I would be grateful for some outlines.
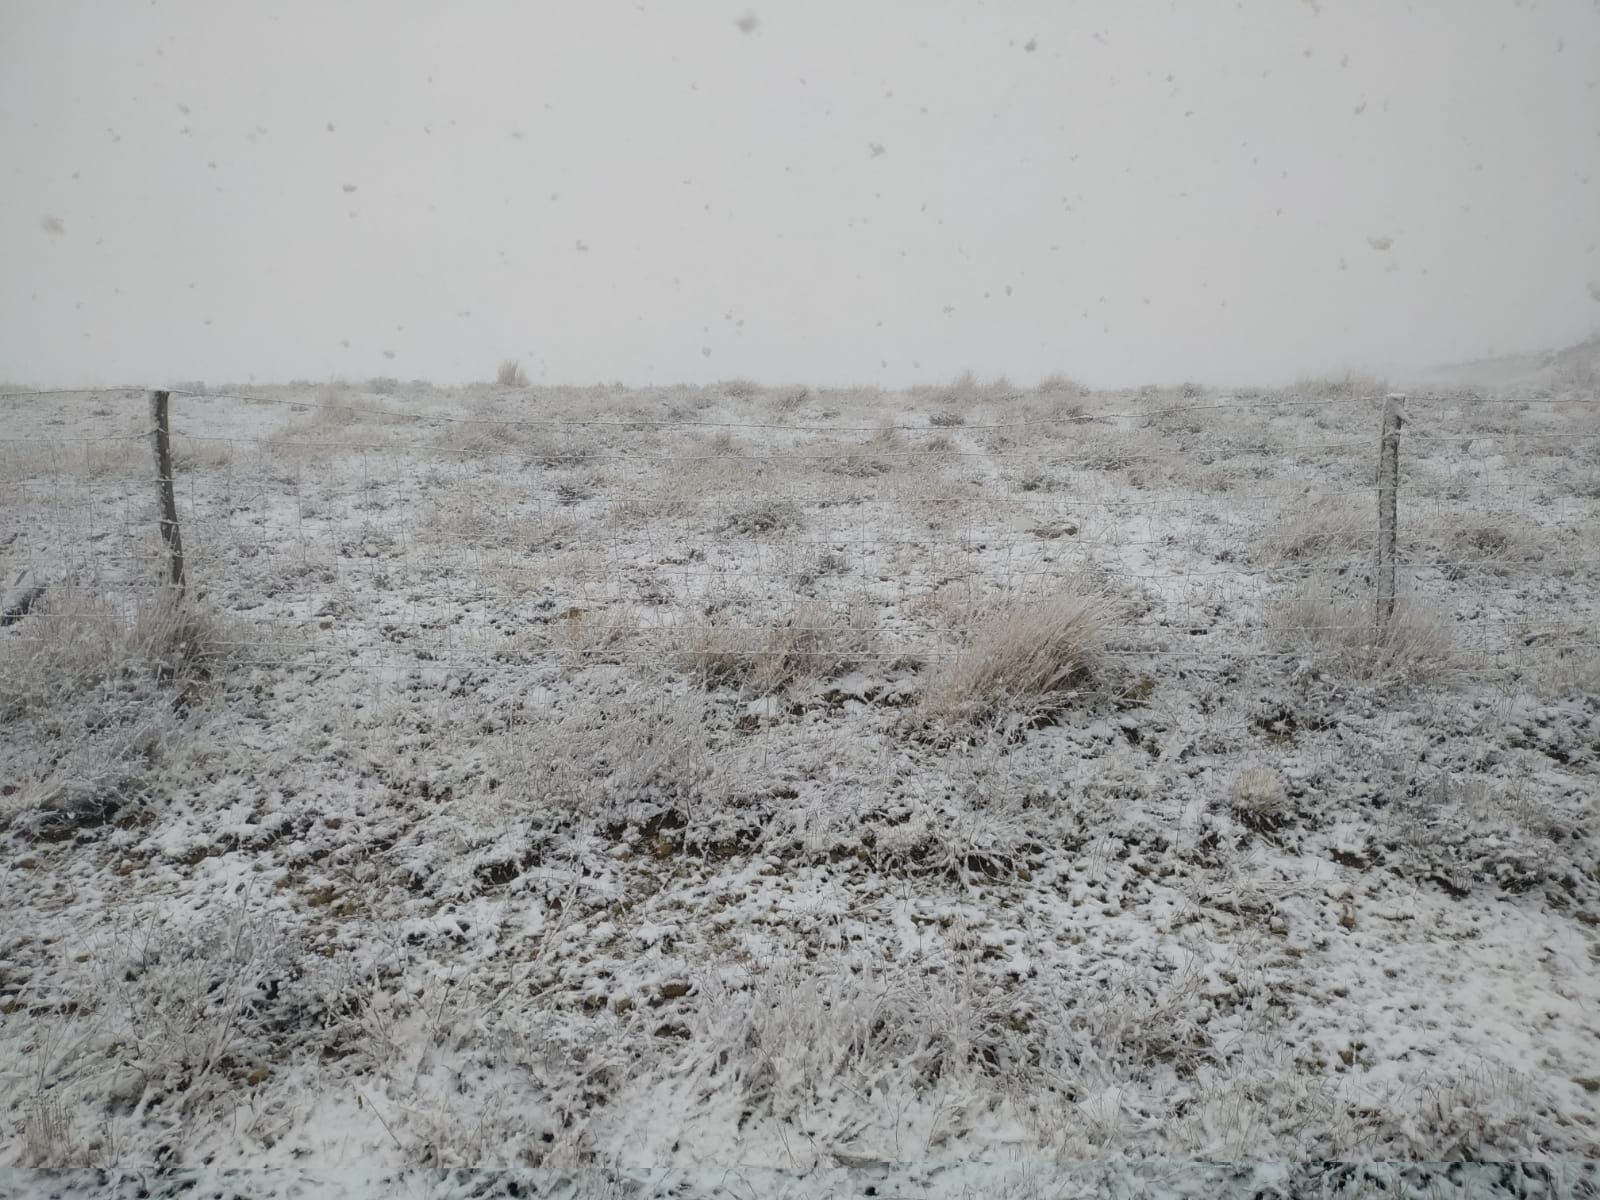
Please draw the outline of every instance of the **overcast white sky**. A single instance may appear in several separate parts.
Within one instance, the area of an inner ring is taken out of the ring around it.
[[[1249,0],[1223,2],[844,0],[756,3],[464,0],[0,0],[0,378],[46,384],[392,376],[450,381],[485,378],[509,355],[543,381],[900,383],[947,378],[962,368],[1029,381],[1056,369],[1097,384],[1269,382],[1344,367],[1384,370],[1572,342],[1600,324],[1600,0]]]

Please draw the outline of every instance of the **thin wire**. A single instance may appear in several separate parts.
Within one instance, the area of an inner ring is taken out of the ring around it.
[[[33,390],[15,391],[0,393],[0,399],[10,399],[59,395],[89,395],[128,392],[148,392],[149,389],[142,386],[110,386],[108,387],[40,389]]]
[[[1164,572],[1145,572],[1127,564],[1116,564],[1116,574],[1142,580],[1217,578],[1266,578],[1298,572],[1336,570],[1358,574],[1370,568],[1370,563],[1353,561],[1347,553],[1270,562],[1244,562]],[[792,546],[836,547],[925,547],[951,555],[1046,550],[1053,546],[1083,545],[1115,549],[1166,545],[1162,539],[1117,541],[1073,537],[1046,544],[1036,541],[999,542],[987,539],[982,546],[967,546],[934,539],[924,541],[820,540],[805,542],[764,541],[756,545],[785,548]],[[1600,567],[1600,558],[1587,555],[1539,555],[1448,558],[1423,554],[1400,558],[1396,569],[1415,573],[1506,566],[1532,566],[1543,562]],[[386,570],[391,563],[415,561],[476,575],[490,574],[511,564],[497,562],[479,566],[476,562],[486,551],[516,549],[515,543],[503,542],[454,555],[409,555],[403,550],[380,555],[340,554],[336,560],[347,564],[371,564],[371,570]],[[650,573],[719,576],[735,575],[771,579],[772,574],[758,570],[736,570],[708,561],[701,563],[657,563],[636,568]],[[170,556],[165,550],[122,550],[101,552],[85,551],[80,556],[100,564],[167,562]],[[1054,569],[1024,567],[983,570],[1003,578],[1042,576],[1059,577],[1068,567]],[[225,561],[226,551],[209,552],[201,545],[185,555],[199,562]],[[569,576],[543,551],[549,576],[558,579]],[[1370,551],[1376,546],[1352,540],[1345,545],[1352,551]],[[1110,569],[1091,560],[1077,569]],[[534,561],[540,555],[530,554],[527,561]]]
[[[963,458],[1015,461],[1035,461],[1057,465],[1111,463],[1114,470],[1127,463],[1171,459],[1193,460],[1190,452],[1127,453],[1110,446],[1097,452],[1075,456],[1047,450],[1034,451],[882,450],[863,445],[839,449],[768,454],[730,454],[673,455],[642,453],[574,453],[556,449],[536,451],[514,446],[492,450],[437,446],[418,443],[361,443],[337,441],[317,442],[218,435],[182,434],[189,441],[276,448],[284,447],[332,452],[365,451],[396,453],[416,452],[450,454],[483,459],[499,454],[558,460],[560,464],[579,462],[622,462],[682,463],[820,461],[892,459],[936,461]],[[1310,443],[1274,448],[1275,453],[1299,454],[1340,450],[1372,450],[1372,439],[1354,441]],[[13,441],[21,443],[134,440],[142,434],[100,438],[0,438],[0,444]]]
[[[1384,398],[1375,396],[1303,397],[1292,395],[1210,404],[1195,404],[1105,412],[1041,416],[1019,421],[997,422],[970,422],[949,426],[880,424],[868,426],[773,422],[709,421],[678,418],[633,417],[618,419],[582,418],[495,418],[416,413],[357,404],[342,404],[238,393],[204,393],[169,388],[172,395],[206,399],[225,399],[286,406],[305,411],[340,411],[412,421],[540,427],[588,426],[636,429],[641,426],[775,430],[798,432],[876,432],[886,430],[911,433],[937,433],[955,429],[986,431],[1029,428],[1047,424],[1088,424],[1123,419],[1154,420],[1183,413],[1245,411],[1291,406],[1374,405]],[[1460,398],[1446,393],[1407,395],[1407,405],[1432,400],[1460,403]],[[1019,392],[978,402],[989,404],[1009,403],[1035,396],[1045,398],[1049,393]],[[1581,397],[1525,397],[1504,403],[1581,402]]]

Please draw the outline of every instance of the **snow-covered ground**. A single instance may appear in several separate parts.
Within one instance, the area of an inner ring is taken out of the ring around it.
[[[0,1161],[20,1165],[846,1168],[881,1162],[1600,1157],[1600,884],[1594,838],[1600,691],[1600,404],[1578,389],[1412,396],[1402,450],[1399,619],[1372,639],[1378,403],[1337,384],[1286,394],[960,387],[902,394],[760,389],[445,389],[380,383],[172,399],[192,618],[153,603],[162,566],[143,397],[130,393],[9,399],[0,415],[0,570],[46,583],[44,602],[0,632]],[[964,709],[949,688],[1028,605],[1089,594],[1104,634],[1063,697],[990,691]],[[431,1175],[428,1195],[475,1195],[469,1176]]]

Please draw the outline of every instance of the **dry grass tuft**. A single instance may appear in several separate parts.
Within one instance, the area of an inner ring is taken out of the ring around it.
[[[749,505],[729,513],[719,526],[722,531],[751,535],[755,535],[797,528],[802,524],[803,516],[799,507],[791,501],[764,500]]]
[[[197,602],[181,601],[165,593],[142,602],[130,615],[101,597],[53,588],[0,644],[0,714],[17,718],[35,707],[94,690],[119,679],[142,675],[166,682],[208,678],[236,641],[214,610]]]
[[[127,612],[94,595],[61,588],[47,592],[41,603],[0,634],[0,723],[15,735],[15,754],[10,761],[12,785],[0,802],[0,830],[20,821],[29,834],[44,837],[70,836],[74,830],[102,824],[148,794],[148,772],[192,705],[204,696],[203,685],[241,641],[208,606],[160,595]]]
[[[1236,778],[1230,791],[1230,805],[1242,822],[1256,829],[1265,830],[1277,827],[1284,820],[1287,801],[1287,792],[1283,779],[1274,769],[1258,766],[1252,766],[1244,769]]]
[[[600,612],[573,609],[557,626],[556,645],[574,662],[579,664],[614,663],[624,661],[637,640],[640,632],[638,616],[630,609],[625,608]]]
[[[1266,562],[1360,562],[1369,558],[1375,545],[1375,520],[1369,512],[1346,505],[1313,502],[1309,508],[1293,516],[1281,516],[1273,520],[1261,544],[1260,555]]]
[[[1329,586],[1312,581],[1272,614],[1272,635],[1279,648],[1302,655],[1323,672],[1349,681],[1379,685],[1423,682],[1447,675],[1457,663],[1445,622],[1415,602],[1400,600],[1390,621],[1379,627],[1373,602],[1330,593]]]
[[[871,478],[890,473],[894,468],[894,461],[877,455],[857,444],[840,443],[823,451],[814,461],[822,472],[847,478]]]
[[[1332,400],[1351,400],[1361,398],[1381,399],[1390,392],[1390,387],[1387,381],[1376,377],[1347,371],[1343,375],[1300,379],[1290,389],[1291,394],[1302,398]]]
[[[1446,578],[1454,580],[1478,574],[1506,577],[1542,561],[1545,556],[1543,547],[1523,530],[1506,522],[1492,520],[1470,521],[1452,528],[1444,540],[1444,559],[1442,566]]]
[[[1007,708],[1029,708],[1059,700],[1079,690],[1102,665],[1108,617],[1101,598],[1068,591],[1042,601],[1005,604],[983,614],[968,646],[929,680],[921,698],[920,713],[925,721],[939,723],[973,723]]]
[[[497,384],[502,387],[523,389],[529,387],[529,380],[519,362],[514,359],[508,359],[501,362],[497,370],[496,379]]]
[[[717,386],[726,396],[733,399],[744,400],[756,397],[761,393],[762,389],[760,385],[754,381],[744,378],[735,378],[721,383]]]
[[[767,626],[743,624],[715,619],[690,631],[679,660],[707,686],[743,686],[764,694],[809,681],[834,677],[853,669],[873,653],[876,642],[872,610],[863,604],[841,610],[820,602],[806,602],[799,605],[785,622]]]
[[[1090,395],[1090,389],[1080,382],[1064,374],[1057,372],[1044,377],[1039,383],[1036,390],[1042,394],[1081,398]]]

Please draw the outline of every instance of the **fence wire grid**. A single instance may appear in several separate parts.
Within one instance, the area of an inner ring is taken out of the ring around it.
[[[537,669],[668,669],[740,683],[763,678],[762,660],[792,663],[767,681],[881,675],[911,693],[937,665],[989,653],[997,631],[1022,608],[1080,594],[1094,598],[1105,660],[1120,664],[1120,689],[1151,673],[1279,662],[1292,674],[1328,656],[1356,656],[1377,676],[1420,645],[1439,670],[1526,683],[1593,669],[1600,576],[1600,409],[1591,395],[1413,394],[1406,399],[1398,478],[1398,635],[1375,622],[1380,395],[1352,394],[851,393],[383,388],[333,386],[218,393],[171,389],[173,482],[191,597],[222,615],[213,647],[259,667],[451,674]],[[5,393],[0,436],[0,559],[13,644],[62,636],[49,619],[135,611],[161,592],[170,553],[161,540],[148,393],[115,389]]]

